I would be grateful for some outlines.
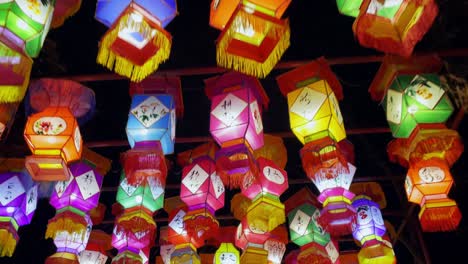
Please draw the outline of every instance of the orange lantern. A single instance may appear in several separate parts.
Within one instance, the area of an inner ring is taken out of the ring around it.
[[[42,112],[32,115],[28,118],[24,132],[24,137],[33,155],[26,157],[26,168],[33,179],[38,180],[47,181],[68,180],[69,174],[67,163],[80,159],[82,151],[82,141],[80,131],[76,119],[67,107],[49,107]]]
[[[254,151],[254,157],[257,159],[261,157],[274,161],[275,164],[281,168],[284,169],[286,165],[288,157],[287,156],[287,150],[281,137],[279,137],[267,134],[264,134],[264,145],[260,148]]]

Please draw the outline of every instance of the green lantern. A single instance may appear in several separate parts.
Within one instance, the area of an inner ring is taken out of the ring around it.
[[[356,17],[359,15],[360,7],[363,1],[364,0],[336,0],[337,5],[340,13],[347,16]]]
[[[454,109],[447,94],[441,87],[439,76],[435,74],[421,74],[419,75],[400,75],[396,77],[388,89],[383,101],[383,106],[386,113],[388,123],[394,137],[399,138],[408,138],[411,134],[418,124],[431,124],[444,123],[450,116]]]
[[[318,220],[320,216],[320,210],[314,206],[310,204],[303,204],[293,210],[288,214],[290,235],[291,241],[292,241],[299,246],[302,246],[314,242],[323,246],[326,246],[331,240],[330,235],[319,225]]]
[[[137,185],[131,185],[128,183],[124,173],[122,171],[121,180],[117,192],[116,200],[126,209],[142,206],[148,209],[153,213],[157,210],[162,209],[164,202],[164,186],[156,178],[152,177],[147,177],[145,181]]]
[[[55,0],[50,0],[46,1],[42,0],[0,0],[0,38],[5,38],[14,43],[18,43],[30,57],[37,57],[39,54],[50,27],[53,15]]]

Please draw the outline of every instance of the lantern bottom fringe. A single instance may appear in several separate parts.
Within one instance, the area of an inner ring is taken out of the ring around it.
[[[12,256],[14,252],[19,238],[15,230],[0,229],[0,257],[6,257],[4,256],[10,257]]]
[[[117,25],[112,27],[103,37],[100,43],[96,62],[106,67],[110,70],[114,70],[118,74],[127,77],[134,82],[139,82],[158,69],[160,63],[164,62],[169,58],[171,46],[171,38],[169,33],[162,28],[156,28],[158,31],[152,39],[153,44],[158,48],[155,54],[151,57],[142,65],[137,65],[131,61],[132,60],[116,53],[111,49],[112,45],[118,37],[121,25],[126,23],[131,15],[130,14],[126,14],[116,21]],[[141,27],[140,30],[147,30],[147,27]]]
[[[48,222],[45,238],[55,238],[58,232],[67,232],[70,234],[76,233],[77,234],[82,234],[83,238],[84,238],[86,232],[87,224],[85,218],[81,216],[77,215],[71,216],[71,214],[65,216],[58,214]]]
[[[461,220],[462,215],[455,201],[446,199],[453,203],[447,206],[433,207],[428,206],[427,202],[422,208],[419,214],[420,224],[421,222],[421,227],[424,232],[443,232],[456,230]]]
[[[28,86],[22,86],[24,85],[18,86],[7,86],[1,85],[0,90],[0,103],[13,103],[22,101],[25,95],[26,90]]]
[[[77,255],[70,253],[62,252],[58,252],[50,256],[45,260],[45,264],[79,264],[78,257]]]
[[[205,244],[205,241],[211,238],[217,237],[219,229],[219,222],[213,216],[209,215],[203,215],[193,216],[187,219],[188,213],[184,219],[185,227],[188,235],[191,239],[192,244],[197,248],[199,248]]]
[[[264,78],[268,75],[290,45],[290,31],[288,22],[284,25],[272,25],[271,29],[266,34],[279,38],[275,46],[267,58],[262,63],[246,57],[241,57],[228,51],[228,48],[232,39],[237,32],[237,28],[233,26],[224,30],[228,30],[217,44],[216,51],[216,58],[218,66],[235,70],[242,73],[261,78]],[[258,23],[254,16],[250,15],[253,18],[252,23],[254,27],[258,27]]]
[[[358,256],[359,263],[368,264],[392,264],[396,263],[396,260],[393,249],[383,244],[378,244],[368,247],[364,247],[359,251]]]

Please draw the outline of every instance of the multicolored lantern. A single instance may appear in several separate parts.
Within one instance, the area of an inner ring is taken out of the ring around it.
[[[353,237],[361,243],[365,247],[367,242],[372,240],[376,240],[381,241],[384,234],[385,236],[386,229],[382,215],[378,204],[372,201],[370,197],[363,195],[359,195],[354,198],[353,204],[352,204],[356,211],[357,216],[356,225],[353,229]]]
[[[354,208],[351,204],[355,195],[346,189],[341,187],[327,189],[321,193],[318,199],[323,205],[322,213],[319,219],[320,224],[333,236],[339,236],[352,233],[352,229],[356,221],[356,212]]]
[[[312,242],[317,243],[323,246],[330,242],[330,234],[326,232],[324,228],[319,224],[318,220],[320,217],[320,210],[311,204],[306,203],[297,207],[288,213],[288,217],[291,241],[299,246],[303,246]]]
[[[142,206],[151,212],[155,212],[163,207],[164,199],[164,185],[155,178],[151,177],[147,177],[145,182],[141,182],[140,184],[134,185],[129,184],[127,180],[123,171],[122,170],[121,180],[117,191],[117,195],[116,200],[120,204],[126,209]]]
[[[359,14],[353,24],[353,31],[359,42],[362,46],[376,49],[385,53],[389,53],[399,55],[404,57],[408,57],[412,54],[414,46],[418,43],[430,28],[438,13],[438,8],[435,1],[431,0],[417,1],[417,2],[406,0],[389,1],[369,0],[363,0],[361,5]]]
[[[4,38],[9,39],[23,49],[30,56],[34,58],[38,56],[48,32],[53,16],[55,1],[27,0],[7,0],[0,3],[0,8],[2,11],[0,14],[0,38]]]
[[[215,254],[214,260],[214,264],[239,264],[240,262],[240,257],[239,252],[234,246],[232,243],[221,243]]]
[[[0,75],[3,76],[0,82],[0,103],[13,103],[22,101],[29,84],[29,79],[33,63],[32,59],[13,43],[0,37]]]
[[[337,6],[340,13],[347,16],[356,17],[358,16],[360,11],[360,7],[363,1],[364,0],[336,0]]]
[[[33,179],[47,181],[64,180],[68,180],[70,176],[66,163],[80,159],[82,150],[82,141],[80,131],[76,120],[68,108],[64,107],[50,107],[39,113],[29,116],[24,131],[24,137],[33,155],[27,157],[25,166]]]
[[[19,238],[17,232],[19,227],[30,223],[37,206],[38,194],[38,185],[34,184],[28,175],[22,172],[6,172],[0,174],[0,242],[0,256],[12,256]]]
[[[96,207],[98,204],[100,194],[100,190],[103,182],[103,176],[84,163],[80,162],[81,163],[76,163],[70,166],[69,171],[70,169],[71,176],[68,180],[60,181],[55,184],[55,188],[50,198],[50,204],[58,210],[70,206],[82,211],[87,212]]]
[[[266,77],[274,67],[279,60],[290,45],[290,31],[288,19],[282,20],[262,12],[261,7],[242,2],[235,10],[217,40],[216,55],[218,65],[230,69],[261,78]]]
[[[410,136],[418,124],[433,123],[443,123],[449,118],[453,111],[453,107],[448,96],[440,85],[440,80],[438,76],[434,74],[419,74],[417,75],[399,75],[393,82],[387,91],[383,101],[384,109],[386,113],[388,123],[394,137],[401,138],[406,138]]]
[[[126,128],[127,138],[132,149],[134,147],[136,142],[149,141],[160,141],[162,148],[164,154],[172,154],[174,151],[176,117],[174,101],[172,96],[167,94],[155,94],[151,95],[134,95],[133,97]]]
[[[133,81],[139,82],[156,70],[161,62],[163,62],[169,58],[171,43],[171,35],[164,28],[176,15],[177,11],[176,0],[162,0],[154,1],[132,0],[116,1],[99,0],[97,4],[96,12],[95,16],[97,20],[106,25],[109,29],[100,42],[97,60],[98,63],[121,75],[128,77]]]
[[[124,211],[124,213],[119,216],[114,227],[112,238],[112,246],[120,250],[129,248],[137,250],[145,248],[149,246],[154,238],[156,228],[156,224],[153,219],[151,214],[142,208],[133,208],[133,209]]]
[[[41,78],[41,79],[34,81],[30,84],[27,97],[25,103],[26,115],[43,111],[48,107],[68,107],[81,126],[93,117],[96,103],[95,94],[93,90],[79,83],[70,80],[62,79]]]
[[[53,28],[57,28],[63,25],[64,21],[78,12],[81,6],[81,0],[56,0],[51,27]]]
[[[0,141],[2,141],[6,138],[9,133],[10,129],[14,122],[17,109],[18,109],[19,103],[0,103]]]

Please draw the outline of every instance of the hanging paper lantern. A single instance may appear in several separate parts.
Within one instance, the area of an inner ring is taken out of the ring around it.
[[[237,228],[235,240],[235,245],[245,251],[249,247],[254,246],[263,249],[263,245],[268,238],[269,238],[270,234],[264,230],[259,230],[252,226],[248,222],[245,217],[238,226]],[[265,250],[265,256],[268,254]]]
[[[31,83],[29,87],[28,95],[25,102],[26,115],[43,111],[49,107],[68,107],[81,126],[93,117],[96,103],[94,91],[79,83],[70,80],[60,79],[42,78]]]
[[[319,244],[323,246],[330,242],[330,234],[326,232],[324,228],[319,224],[318,220],[320,217],[320,210],[314,206],[308,203],[304,203],[288,213],[290,236],[291,241],[299,246],[302,246],[313,242]]]
[[[168,59],[170,52],[172,35],[163,29],[175,16],[177,12],[176,0],[167,0],[150,1],[138,0],[113,1],[99,0],[97,4],[95,18],[110,28],[103,37],[99,46],[97,62],[121,75],[128,77],[133,81],[139,82],[156,70],[160,63]]]
[[[26,92],[28,86],[33,60],[14,44],[0,36],[0,76],[2,76],[2,80],[0,82],[0,103],[11,103],[20,102],[23,98]]]
[[[213,215],[215,211],[223,207],[224,205],[225,189],[221,178],[217,175],[215,163],[211,160],[205,159],[194,163],[183,168],[181,186],[180,196],[187,206],[197,208],[204,207],[212,211]]]
[[[19,238],[17,232],[19,227],[30,223],[37,206],[38,194],[38,186],[32,182],[30,178],[26,173],[14,172],[6,172],[0,174],[0,256],[12,256]]]
[[[209,141],[209,142],[198,146],[193,149],[190,149],[186,151],[181,152],[177,154],[177,164],[182,167],[183,167],[196,162],[200,160],[208,159],[211,160],[215,160],[215,154],[218,150],[219,149],[216,144],[212,141]]]
[[[99,173],[84,163],[80,162],[81,163],[76,163],[70,166],[70,170],[71,176],[68,180],[60,181],[55,184],[55,188],[50,198],[50,203],[55,209],[60,209],[71,206],[86,213],[98,205],[101,187],[102,186],[103,178]]]
[[[316,263],[331,264],[339,264],[339,252],[337,246],[338,245],[331,240],[326,246],[322,246],[316,243],[311,243],[301,247],[301,251],[297,257],[297,263],[300,264]]]
[[[261,263],[268,263],[268,253],[265,249],[257,247],[252,246],[248,246],[243,252],[240,258],[240,263],[252,264]]]
[[[24,137],[33,155],[27,157],[25,166],[33,179],[38,180],[52,181],[59,180],[68,180],[70,176],[66,164],[73,161],[80,159],[82,150],[82,141],[80,131],[76,120],[68,108],[64,107],[50,107],[39,113],[29,116],[24,131]]]
[[[154,237],[156,226],[151,214],[142,208],[132,208],[131,210],[127,210],[119,216],[114,227],[112,238],[112,246],[119,250],[127,248],[142,249],[150,245]]]
[[[411,162],[405,182],[405,188],[409,201],[420,204],[421,208],[419,215],[422,229],[427,232],[450,231],[456,229],[462,217],[461,213],[455,201],[447,197],[448,193],[453,183],[453,179],[448,166],[446,162],[437,158],[430,158],[432,159]]]
[[[241,221],[247,213],[247,211],[251,204],[252,203],[250,199],[241,193],[236,193],[231,200],[231,204],[230,209],[235,219]]]
[[[72,253],[66,252],[57,252],[50,256],[45,260],[45,264],[81,264],[77,255]]]
[[[81,6],[81,0],[56,0],[51,27],[53,28],[57,28],[63,25],[64,21],[78,12]]]
[[[356,17],[359,15],[360,7],[363,1],[364,0],[336,0],[336,1],[340,14],[346,15],[347,16]]]
[[[190,242],[195,248],[199,248],[205,245],[205,241],[211,238],[218,236],[219,228],[219,223],[215,216],[214,212],[207,208],[196,209],[196,208],[190,208],[186,215],[184,217],[184,228],[186,231],[188,237],[190,237]]]
[[[122,170],[121,180],[117,191],[117,195],[116,200],[126,209],[142,206],[151,212],[155,212],[163,207],[164,199],[164,185],[155,178],[151,177],[147,177],[145,182],[135,185],[129,184],[127,180],[123,171]]]
[[[25,50],[28,55],[34,58],[38,56],[48,32],[53,16],[55,1],[50,1],[32,0],[28,1],[20,0],[7,0],[2,2],[1,7],[2,11],[0,15],[0,38],[4,38],[9,39]]]
[[[165,185],[167,173],[167,169],[164,155],[161,146],[160,141],[142,141],[140,142],[136,142],[134,147],[121,155],[122,164],[127,181],[130,184],[136,185],[146,181],[146,179],[150,177],[156,179],[164,185]]]
[[[214,260],[214,264],[239,264],[240,262],[240,257],[239,252],[234,246],[232,243],[221,243],[215,254]]]
[[[247,211],[246,218],[251,228],[268,232],[272,230],[278,226],[286,221],[284,210],[284,205],[280,202],[279,198],[272,195],[266,194],[260,194],[252,203],[249,207]]]
[[[197,254],[196,249],[190,246],[183,246],[179,248],[176,247],[175,251],[171,254],[171,264],[200,264],[201,262],[200,256]]]
[[[443,123],[449,118],[453,111],[453,107],[448,96],[440,85],[440,80],[438,76],[433,74],[423,74],[419,75],[399,75],[388,89],[383,101],[384,109],[386,113],[388,123],[394,137],[401,138],[406,138],[410,136],[418,124],[425,123]]]
[[[79,260],[80,264],[105,264],[108,258],[106,251],[112,249],[111,242],[111,236],[104,232],[100,230],[92,230],[87,244],[86,249],[79,254]]]
[[[323,204],[323,207],[319,221],[322,226],[334,237],[352,233],[352,229],[356,222],[356,212],[354,208],[351,204],[355,195],[351,192],[341,187],[337,187],[324,190],[317,199]]]
[[[376,240],[382,241],[382,237],[385,233],[386,229],[382,215],[378,204],[371,200],[370,197],[364,195],[360,195],[355,197],[352,205],[355,208],[357,216],[356,217],[356,225],[353,229],[353,237],[357,240],[363,245],[365,245],[367,241]]]
[[[114,264],[142,264],[143,262],[143,260],[139,253],[134,252],[131,250],[124,250],[120,252],[119,252],[113,259],[111,263]]]
[[[355,182],[350,186],[349,190],[354,193],[357,194],[361,194],[371,198],[371,200],[379,205],[380,209],[382,209],[386,208],[387,204],[386,198],[382,188],[381,185],[377,182]]]
[[[186,244],[191,242],[191,240],[187,233],[187,231],[185,228],[184,218],[187,213],[187,207],[180,207],[174,209],[169,212],[168,235],[168,240],[171,244],[176,245]]]
[[[100,174],[104,176],[110,171],[111,165],[111,160],[95,152],[84,146],[83,148],[82,155],[82,162],[86,163],[94,169]]]
[[[18,108],[19,103],[0,103],[0,142],[4,140],[6,138],[15,119],[16,112]]]
[[[254,151],[254,156],[256,160],[260,157],[271,160],[279,167],[283,169],[288,161],[288,154],[282,138],[264,133],[263,138],[264,146]]]
[[[275,264],[281,264],[282,259],[284,254],[286,250],[286,246],[283,242],[273,239],[269,239],[265,242],[264,247],[264,248],[268,253],[268,263]]]
[[[438,13],[438,8],[434,0],[415,1],[403,0],[392,1],[364,0],[361,5],[359,14],[353,24],[353,31],[359,42],[363,47],[374,48],[385,53],[389,53],[399,55],[404,57],[408,57],[412,54],[414,46],[418,43],[430,28],[434,20]]]
[[[274,67],[279,60],[290,45],[290,31],[288,19],[282,20],[266,14],[260,11],[261,7],[242,2],[235,10],[217,40],[216,51],[217,65],[250,75],[262,78],[266,77]]]
[[[215,0],[211,2],[210,15],[210,26],[211,26],[222,31],[235,11],[241,3],[241,1],[236,0],[219,1]],[[257,11],[273,17],[280,18],[286,10],[292,0],[249,0],[247,1],[242,1],[246,8],[251,8],[257,10]]]
[[[393,250],[390,243],[378,243],[369,247],[364,247],[359,251],[358,256],[359,263],[367,264],[376,263],[389,264],[393,264],[397,263]]]
[[[156,95],[134,95],[133,97],[126,128],[127,138],[132,149],[136,142],[149,141],[160,141],[164,155],[171,154],[174,152],[175,129],[176,121],[173,97],[171,95],[163,94]]]

